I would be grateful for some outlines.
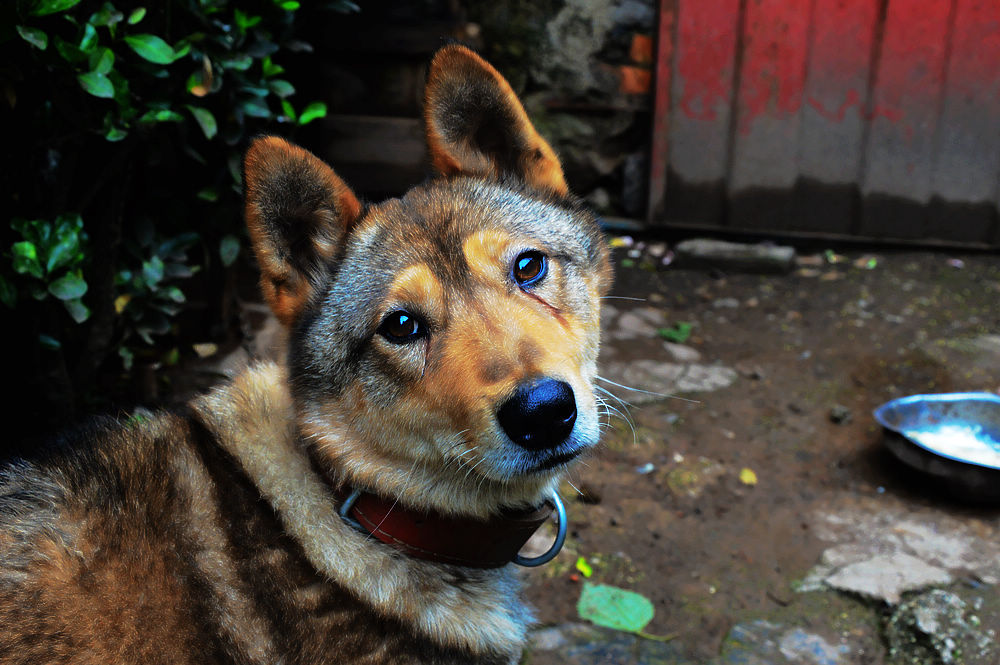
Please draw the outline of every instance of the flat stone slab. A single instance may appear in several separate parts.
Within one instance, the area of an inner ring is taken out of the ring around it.
[[[946,570],[925,563],[922,559],[900,552],[890,554],[873,556],[844,566],[824,579],[825,584],[838,590],[856,593],[866,597],[885,601],[894,604],[899,602],[904,592],[951,583],[952,577]]]
[[[817,536],[834,544],[824,552],[818,565],[813,568],[799,586],[801,592],[832,588],[855,593],[894,605],[900,603],[903,593],[945,585],[970,575],[989,586],[1000,584],[1000,529],[987,521],[963,520],[933,508],[910,508],[887,497],[880,499],[862,497],[818,513],[813,528]]]
[[[744,244],[711,239],[691,239],[680,242],[675,248],[678,267],[715,268],[735,272],[766,273],[786,273],[792,271],[795,266],[795,251],[793,247],[761,244]]]
[[[792,627],[764,620],[756,620],[735,625],[724,642],[722,655],[711,661],[711,665],[782,665],[786,664],[819,665],[848,665],[856,662],[853,657],[854,649],[848,644],[831,642],[827,638],[799,627]]]

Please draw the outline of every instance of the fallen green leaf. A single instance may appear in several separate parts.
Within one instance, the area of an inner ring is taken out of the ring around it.
[[[693,324],[686,322],[678,322],[673,327],[667,328],[660,328],[656,331],[660,337],[671,342],[681,344],[685,343],[690,337],[693,328]]]
[[[578,614],[582,618],[600,626],[638,634],[652,619],[654,615],[653,605],[647,598],[638,593],[606,585],[595,585],[585,582],[577,607]]]
[[[577,560],[575,566],[577,570],[587,578],[591,577],[593,573],[593,569],[587,561],[585,557],[581,556]]]

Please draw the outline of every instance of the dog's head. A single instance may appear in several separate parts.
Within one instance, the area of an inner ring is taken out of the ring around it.
[[[495,69],[463,46],[448,46],[435,55],[427,83],[425,113],[429,152],[439,176],[398,198],[365,208],[331,169],[314,155],[275,136],[257,139],[248,150],[244,167],[247,223],[260,268],[262,291],[279,319],[290,328],[289,375],[301,430],[328,471],[340,480],[442,512],[486,516],[502,507],[538,503],[569,463],[597,442],[600,428],[594,386],[599,336],[599,299],[611,282],[607,251],[593,215],[568,194],[561,166],[552,149],[533,127],[513,91]]]

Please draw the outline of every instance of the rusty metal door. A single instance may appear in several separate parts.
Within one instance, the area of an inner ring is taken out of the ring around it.
[[[653,138],[651,153],[649,224],[740,231],[779,232],[875,239],[958,243],[1000,247],[1000,3],[996,0],[660,0]]]

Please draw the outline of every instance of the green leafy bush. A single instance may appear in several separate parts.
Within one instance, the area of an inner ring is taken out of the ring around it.
[[[312,49],[295,38],[295,21],[336,20],[336,13],[358,9],[346,0],[310,3],[307,9],[294,0],[176,0],[146,3],[78,0],[13,0],[0,4],[0,105],[6,106],[8,164],[0,183],[13,217],[0,228],[0,309],[15,315],[25,354],[18,369],[44,393],[83,397],[95,387],[95,379],[127,364],[140,352],[145,359],[175,345],[176,320],[193,301],[189,293],[196,292],[203,313],[224,311],[222,286],[240,254],[240,155],[249,138],[262,131],[290,132],[326,115],[323,103],[297,100],[295,77],[281,65]],[[203,320],[204,328],[221,328],[226,322]]]

